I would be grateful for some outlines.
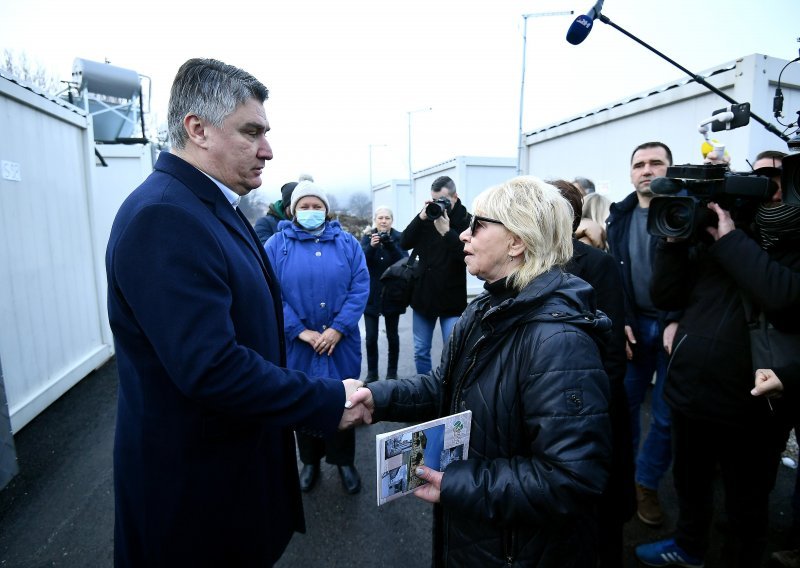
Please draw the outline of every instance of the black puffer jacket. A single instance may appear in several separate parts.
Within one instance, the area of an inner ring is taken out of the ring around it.
[[[372,247],[370,243],[375,230],[363,236],[361,242],[361,246],[365,256],[367,266],[370,276],[370,293],[364,314],[372,316],[402,314],[407,310],[405,306],[395,305],[384,301],[381,294],[383,287],[380,278],[384,271],[395,262],[409,255],[399,247],[401,232],[391,228],[390,233],[391,241],[385,244],[380,244],[376,247]]]
[[[416,311],[430,318],[460,316],[467,305],[466,298],[466,267],[464,261],[464,244],[459,240],[459,236],[469,225],[470,217],[459,199],[449,214],[450,229],[444,236],[440,235],[430,220],[422,221],[417,214],[402,233],[401,246],[405,250],[413,248],[412,257],[416,257],[418,278],[415,283],[410,306]]]
[[[664,394],[669,405],[690,417],[737,425],[747,421],[769,419],[769,407],[765,402],[750,395],[754,382],[748,331],[742,299],[742,292],[763,309],[767,318],[776,328],[789,333],[800,333],[800,247],[797,241],[767,252],[743,231],[737,228],[709,246],[703,243],[691,247],[686,243],[660,242],[656,253],[651,291],[653,300],[661,309],[685,309],[676,334]]]
[[[473,414],[469,455],[467,460],[451,463],[444,472],[441,489],[441,504],[435,508],[434,566],[483,567],[507,565],[561,567],[594,566],[594,504],[606,484],[611,450],[610,424],[607,413],[609,388],[601,357],[600,338],[611,326],[606,316],[595,313],[592,289],[584,281],[555,269],[539,276],[516,296],[491,308],[491,296],[483,293],[470,304],[455,327],[437,371],[405,380],[370,384],[376,405],[375,420],[420,421],[469,409]]]

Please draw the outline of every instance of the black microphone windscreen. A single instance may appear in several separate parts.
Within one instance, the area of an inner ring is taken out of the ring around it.
[[[661,195],[672,195],[680,192],[683,188],[682,184],[672,179],[665,177],[655,177],[650,183],[650,188],[653,193]]]
[[[566,38],[569,43],[576,46],[585,40],[592,28],[593,24],[592,18],[586,15],[582,15],[577,18],[574,21],[571,25],[567,33]]]

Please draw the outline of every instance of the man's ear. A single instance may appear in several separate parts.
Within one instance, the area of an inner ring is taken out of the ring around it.
[[[207,125],[200,117],[195,114],[187,114],[183,121],[183,125],[187,133],[188,138],[194,145],[205,148],[207,144],[207,138],[206,131]]]

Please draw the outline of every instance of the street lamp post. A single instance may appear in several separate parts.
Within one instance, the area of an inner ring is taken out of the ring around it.
[[[523,131],[523,115],[524,95],[526,64],[527,24],[528,18],[566,15],[571,15],[575,12],[571,10],[569,11],[529,13],[522,15],[524,23],[523,30],[522,59],[522,66],[519,111],[518,138],[517,175],[521,175],[521,163],[524,144]]]
[[[412,181],[413,177],[412,162],[412,142],[411,127],[412,123],[411,118],[413,113],[431,111],[433,107],[425,107],[407,112],[408,118],[408,169],[409,189],[410,193],[413,193]]]

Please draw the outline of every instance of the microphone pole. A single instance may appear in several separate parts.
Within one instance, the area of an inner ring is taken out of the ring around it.
[[[701,76],[693,73],[653,47],[627,31],[613,22],[604,14],[600,13],[598,19],[614,28],[685,73],[692,79],[705,87],[725,100],[734,105],[739,105],[737,101],[712,85]],[[765,127],[768,131],[774,134],[783,140],[788,141],[789,137],[780,132],[774,125],[768,122],[751,111],[750,116]]]

